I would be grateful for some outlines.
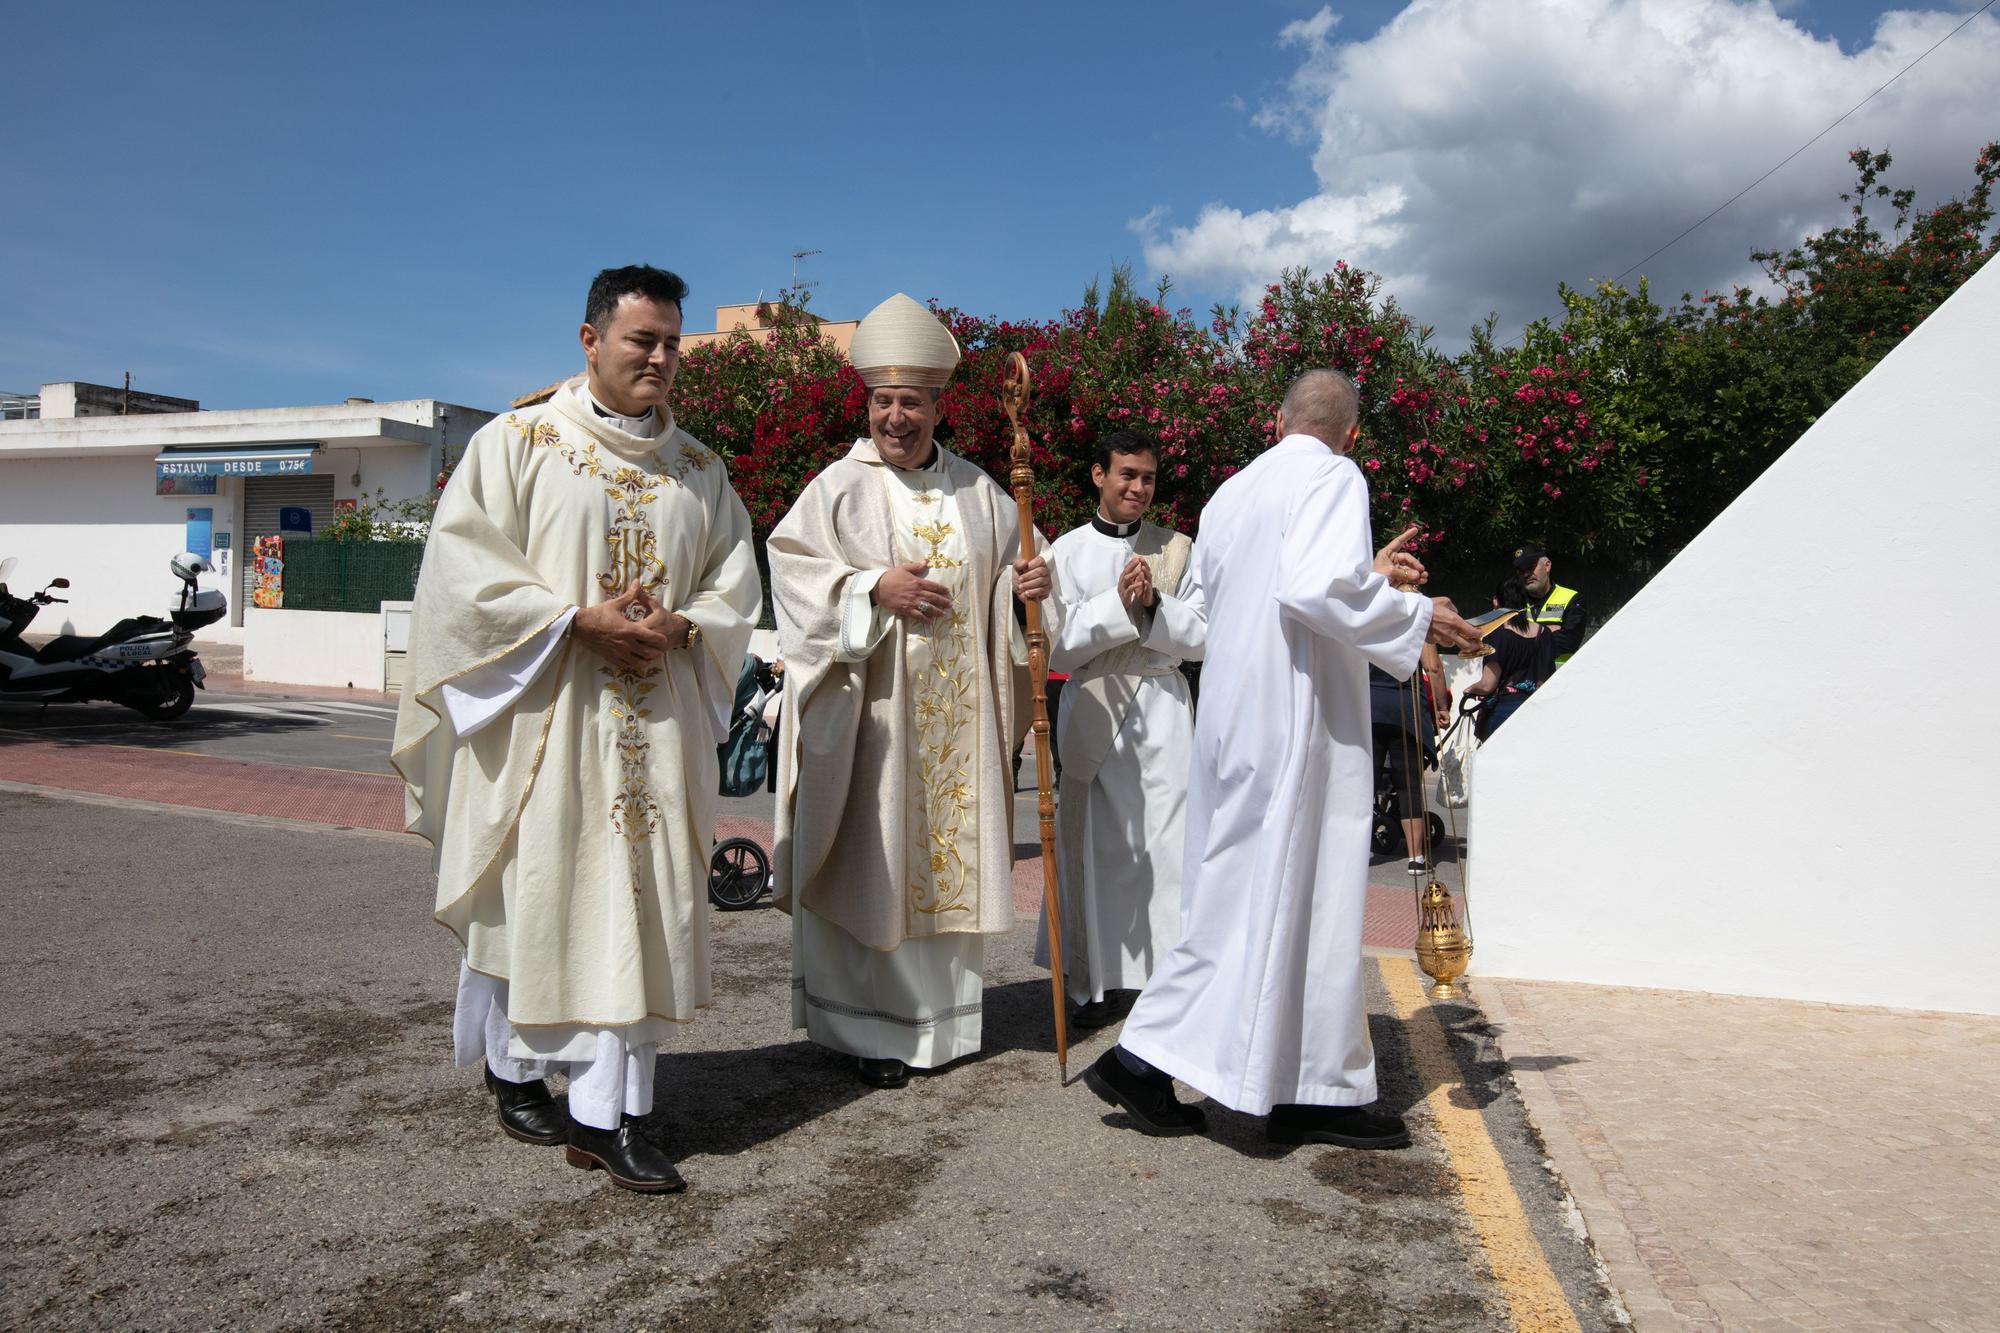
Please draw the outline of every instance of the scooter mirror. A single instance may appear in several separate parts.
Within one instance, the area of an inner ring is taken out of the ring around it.
[[[58,577],[50,582],[50,587],[61,589],[66,589],[70,587],[70,581],[65,578]]]

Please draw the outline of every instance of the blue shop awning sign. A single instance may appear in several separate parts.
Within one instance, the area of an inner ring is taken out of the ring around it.
[[[310,475],[313,471],[312,459],[322,446],[314,441],[279,444],[227,447],[169,446],[156,457],[156,473],[159,478],[197,477]]]

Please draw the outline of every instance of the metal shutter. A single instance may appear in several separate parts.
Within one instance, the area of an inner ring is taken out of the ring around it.
[[[239,588],[238,607],[249,607],[253,577],[253,538],[279,535],[279,508],[302,505],[311,511],[314,533],[322,532],[334,519],[334,476],[307,476],[282,477],[244,477],[243,522],[238,534]]]

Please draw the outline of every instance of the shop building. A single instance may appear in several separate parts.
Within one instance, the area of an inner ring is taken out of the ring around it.
[[[406,499],[430,493],[440,473],[493,413],[430,399],[377,403],[360,397],[327,406],[201,411],[198,402],[85,383],[45,384],[38,395],[8,394],[9,412],[0,422],[0,556],[17,556],[16,593],[60,576],[71,580],[68,606],[50,608],[34,626],[39,633],[97,633],[129,614],[159,613],[179,589],[167,562],[183,549],[206,555],[217,568],[203,583],[225,591],[230,614],[202,637],[241,644],[251,576],[249,550],[256,536],[306,537],[325,528],[345,501]]]

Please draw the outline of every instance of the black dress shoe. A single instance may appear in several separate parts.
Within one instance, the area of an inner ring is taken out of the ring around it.
[[[1071,1012],[1071,1021],[1074,1026],[1089,1029],[1111,1026],[1127,1017],[1134,1006],[1139,992],[1131,989],[1117,989],[1106,992],[1100,999],[1075,1007]]]
[[[1111,1025],[1119,1019],[1117,1007],[1109,997],[1104,997],[1076,1007],[1070,1013],[1070,1025],[1080,1029],[1096,1029]]]
[[[1411,1140],[1407,1127],[1401,1117],[1363,1107],[1333,1107],[1290,1104],[1273,1107],[1266,1124],[1267,1137],[1271,1142],[1285,1144],[1323,1143],[1362,1149],[1394,1149],[1408,1146]]]
[[[617,1130],[603,1129],[572,1120],[565,1155],[569,1164],[583,1170],[604,1169],[615,1185],[628,1190],[646,1193],[682,1192],[687,1184],[665,1152],[640,1132],[640,1119],[626,1114]]]
[[[488,1066],[485,1071],[486,1085],[496,1098],[500,1123],[503,1131],[516,1140],[542,1146],[552,1146],[565,1142],[570,1123],[564,1109],[550,1093],[545,1082],[540,1079],[523,1082],[515,1082],[499,1079]]]
[[[858,1072],[862,1081],[874,1087],[886,1089],[902,1087],[908,1082],[910,1075],[909,1066],[901,1060],[860,1058],[858,1062]]]
[[[1083,1074],[1084,1082],[1103,1100],[1126,1111],[1144,1133],[1155,1136],[1175,1136],[1205,1132],[1208,1126],[1207,1117],[1200,1108],[1181,1103],[1174,1097],[1171,1079],[1163,1075],[1151,1078],[1134,1074],[1122,1063],[1115,1047],[1101,1055]]]

